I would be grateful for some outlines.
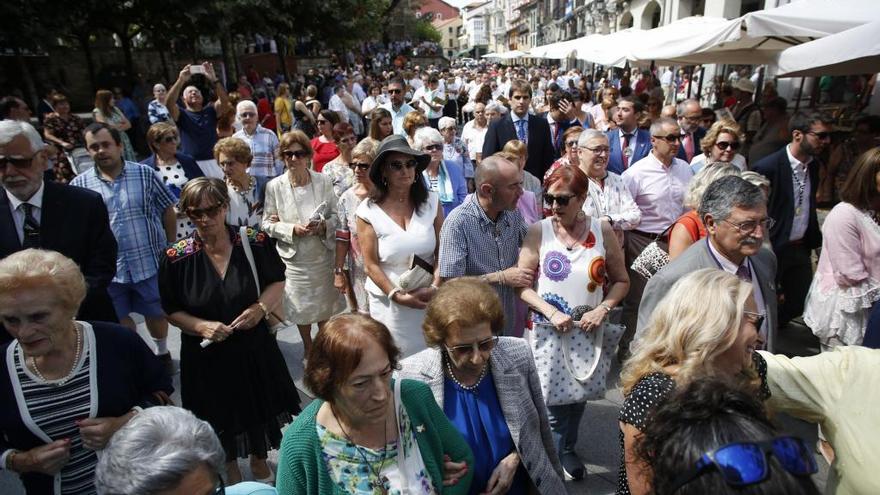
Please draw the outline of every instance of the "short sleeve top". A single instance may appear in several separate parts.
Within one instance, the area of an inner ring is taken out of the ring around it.
[[[180,133],[181,145],[181,151],[193,157],[197,160],[213,160],[213,147],[218,139],[216,128],[217,124],[217,114],[213,104],[207,104],[201,111],[195,112],[188,110],[183,106],[178,104],[179,108],[177,123]]]

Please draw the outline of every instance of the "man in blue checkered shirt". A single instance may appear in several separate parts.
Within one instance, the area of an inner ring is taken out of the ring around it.
[[[70,184],[95,191],[101,195],[106,205],[112,230],[118,245],[116,274],[108,289],[120,322],[134,330],[136,326],[129,313],[139,313],[145,317],[147,327],[157,347],[157,354],[164,360],[169,371],[173,369],[167,347],[168,323],[160,303],[157,281],[159,258],[168,244],[176,240],[176,225],[175,198],[152,168],[138,163],[123,161],[120,132],[104,123],[92,123],[85,131],[86,146],[95,163],[93,168],[74,178]]]

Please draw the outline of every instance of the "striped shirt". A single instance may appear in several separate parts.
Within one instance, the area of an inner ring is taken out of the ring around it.
[[[253,135],[248,135],[244,129],[238,131],[231,136],[240,139],[246,142],[250,147],[253,158],[248,173],[253,176],[274,178],[280,174],[283,168],[283,164],[276,157],[276,151],[279,145],[279,140],[275,133],[269,130],[264,128],[258,124]]]
[[[21,387],[23,398],[29,414],[38,428],[44,432],[53,441],[70,438],[70,459],[60,472],[61,494],[91,494],[96,493],[93,482],[97,458],[95,451],[84,448],[76,421],[88,417],[90,413],[90,355],[85,331],[80,329],[83,341],[83,349],[72,378],[61,385],[56,385],[51,381],[44,381],[33,374],[25,365],[25,358],[17,342],[15,369]]]
[[[148,279],[158,273],[159,256],[167,244],[163,223],[163,214],[166,209],[177,204],[175,199],[155,170],[148,166],[132,162],[124,162],[123,169],[114,181],[100,175],[95,167],[74,178],[71,184],[98,192],[103,198],[109,214],[111,228],[118,244],[117,261],[117,271],[112,281],[118,283],[135,283]]]
[[[440,234],[439,265],[441,278],[453,278],[465,276],[478,276],[495,272],[515,266],[518,260],[519,251],[528,229],[523,217],[517,210],[502,211],[495,223],[489,218],[477,200],[476,195],[470,194],[462,204],[451,212],[444,222]],[[517,298],[514,288],[507,285],[496,284],[494,287],[500,298],[506,315],[504,335],[517,335],[515,327],[517,323],[515,318]]]

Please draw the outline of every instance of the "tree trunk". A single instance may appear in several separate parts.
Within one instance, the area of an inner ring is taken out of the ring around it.
[[[128,37],[126,33],[116,33],[120,38],[123,52],[126,75],[126,83],[129,84],[134,81],[137,73],[134,66],[131,42],[132,44],[132,38]]]
[[[229,35],[225,31],[220,34],[221,53],[222,58],[227,74],[227,79],[226,83],[228,88],[229,81],[237,81],[238,77],[232,72],[235,72],[230,53]]]
[[[90,45],[88,33],[77,33],[77,39],[84,53],[86,60],[88,73],[91,86],[93,92],[97,91],[96,74],[92,51]]]
[[[279,41],[277,36],[273,38],[276,40],[277,53],[279,60],[281,70],[285,77],[285,81],[290,81],[290,77],[288,72],[288,68],[286,62],[287,45],[286,40],[282,45]]]
[[[170,83],[172,80],[170,76],[170,72],[168,66],[165,50],[161,48],[158,48],[159,55],[165,80]]]
[[[14,45],[13,48],[17,64],[19,68],[21,80],[24,84],[24,94],[25,100],[29,102],[29,108],[36,109],[42,95],[39,94],[36,88],[31,72],[19,46]]]

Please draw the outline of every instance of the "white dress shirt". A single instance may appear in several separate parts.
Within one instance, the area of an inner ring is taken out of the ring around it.
[[[20,200],[7,190],[5,191],[9,203],[17,235],[20,243],[23,243],[24,237],[24,233],[23,229],[25,216],[24,209],[20,207],[24,202]],[[44,182],[41,182],[40,188],[25,202],[32,205],[32,214],[39,224],[41,224],[42,201],[44,192]]]
[[[811,191],[809,174],[807,168],[812,159],[808,160],[805,164],[801,162],[791,154],[790,145],[785,148],[792,168],[792,177],[794,216],[789,241],[796,241],[802,239],[806,232],[809,220],[810,198]]]
[[[682,202],[693,174],[688,164],[680,159],[674,157],[669,167],[663,165],[652,152],[625,170],[622,177],[641,213],[641,221],[638,230],[657,235],[674,223],[686,210]]]

